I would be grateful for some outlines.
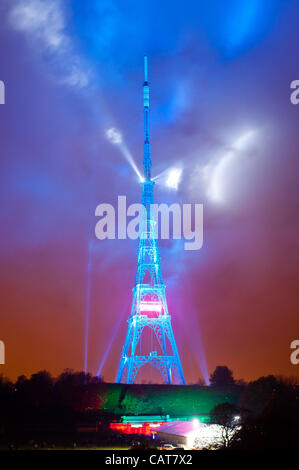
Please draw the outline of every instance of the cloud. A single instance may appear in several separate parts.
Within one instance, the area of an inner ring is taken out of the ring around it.
[[[74,46],[71,39],[66,30],[67,24],[61,0],[16,0],[10,11],[9,16],[10,25],[17,31],[23,32],[36,50],[42,53],[46,52],[46,56],[56,77],[60,83],[79,88],[85,88],[90,82],[91,71],[84,62],[74,51]]]
[[[105,131],[105,134],[107,138],[111,143],[116,144],[121,144],[122,142],[123,141],[121,132],[116,129],[117,128],[111,127]]]
[[[61,10],[59,2],[55,0],[46,3],[44,0],[18,0],[11,11],[10,16],[11,21],[15,29],[34,35],[36,39],[42,41],[45,46],[53,50],[63,47],[67,47],[68,39],[64,33],[64,21],[63,14]]]

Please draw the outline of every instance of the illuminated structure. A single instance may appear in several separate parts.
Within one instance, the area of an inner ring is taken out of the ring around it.
[[[143,161],[144,171],[144,178],[142,182],[142,203],[145,209],[142,218],[138,252],[138,262],[130,317],[128,321],[128,329],[117,375],[116,382],[133,384],[140,368],[148,364],[159,371],[165,384],[185,384],[185,381],[173,333],[165,295],[165,286],[162,279],[160,260],[155,231],[155,221],[150,209],[153,199],[154,182],[151,178],[151,156],[149,132],[149,88],[147,68],[147,57],[144,57],[144,66],[143,102],[144,106],[144,157]],[[149,350],[143,353],[141,343],[146,331],[150,331],[151,339],[147,346]],[[156,345],[156,349],[152,350],[154,338]]]

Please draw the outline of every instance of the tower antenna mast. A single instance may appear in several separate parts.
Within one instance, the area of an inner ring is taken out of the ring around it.
[[[144,56],[144,72],[143,95],[144,120],[144,157],[143,161],[144,171],[144,176],[145,180],[151,180],[151,150],[150,146],[149,125],[149,94],[148,71],[148,60],[147,56]]]
[[[162,278],[159,253],[156,235],[156,222],[151,210],[153,202],[153,191],[155,183],[151,179],[151,155],[149,129],[149,98],[148,65],[147,56],[144,56],[144,63],[143,103],[144,115],[144,154],[143,158],[144,174],[144,179],[142,183],[142,203],[146,210],[143,211],[139,241],[136,276],[130,316],[128,320],[128,327],[126,339],[123,348],[117,375],[116,382],[133,384],[140,369],[147,364],[158,370],[165,384],[186,384],[171,324],[171,317],[169,313],[165,293],[165,285]],[[150,341],[142,340],[148,331],[151,335]]]

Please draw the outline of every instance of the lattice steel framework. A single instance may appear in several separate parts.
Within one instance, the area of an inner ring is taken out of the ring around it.
[[[145,209],[142,220],[139,242],[136,278],[133,293],[131,312],[128,322],[128,330],[118,370],[116,381],[130,384],[134,383],[139,370],[144,364],[149,364],[159,371],[165,384],[186,384],[171,324],[171,317],[168,311],[165,293],[165,287],[162,278],[155,226],[156,222],[150,208],[153,203],[153,194],[154,182],[151,178],[151,155],[149,131],[149,88],[147,66],[147,57],[144,57],[144,66],[143,102],[144,108],[144,157],[143,161],[144,171],[144,179],[142,183],[142,203]],[[137,346],[140,342],[145,329],[150,329],[157,341],[159,352],[155,350],[143,355],[137,355]]]

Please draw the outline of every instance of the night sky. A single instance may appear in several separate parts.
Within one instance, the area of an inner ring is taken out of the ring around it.
[[[6,365],[0,365],[0,372],[11,378],[45,369],[56,375],[66,368],[82,370],[87,359],[87,370],[94,374],[100,369],[106,380],[114,381],[126,332],[136,265],[137,242],[132,240],[98,241],[94,234],[96,205],[104,202],[115,204],[119,195],[126,195],[129,203],[141,201],[141,190],[137,176],[118,145],[114,145],[106,137],[107,129],[116,128],[122,135],[124,144],[140,171],[142,167],[143,122],[142,105],[143,55],[148,54],[151,92],[152,175],[174,168],[182,168],[182,177],[177,191],[166,188],[162,181],[155,186],[156,202],[204,203],[204,244],[200,251],[185,251],[181,241],[163,241],[160,245],[162,269],[173,327],[187,383],[193,383],[224,363],[232,369],[236,378],[252,379],[268,374],[298,375],[299,368],[290,363],[290,342],[299,336],[298,305],[299,230],[298,205],[298,141],[299,107],[290,103],[290,81],[299,79],[298,58],[298,28],[299,4],[297,0],[157,1],[2,0],[0,7],[0,79],[5,82],[6,104],[0,106],[1,204],[1,238],[0,259],[1,311],[0,338],[6,345]],[[88,355],[86,359],[86,314],[89,310]]]

